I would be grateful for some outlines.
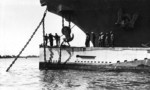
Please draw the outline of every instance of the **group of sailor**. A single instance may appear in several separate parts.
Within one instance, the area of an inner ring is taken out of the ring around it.
[[[93,44],[93,47],[96,47],[96,42],[95,42],[97,37],[98,42],[98,47],[114,47],[114,35],[113,32],[111,31],[109,33],[107,32],[107,33],[103,33],[103,32],[101,32],[98,34],[98,36],[96,36],[96,34],[94,32],[91,32],[91,35],[89,33],[86,33],[86,40],[85,40],[85,45],[86,47],[90,47],[90,40],[92,41]],[[92,36],[92,37],[91,37]]]
[[[98,47],[114,47],[114,35],[112,31],[108,32],[110,33],[106,33],[100,32],[97,37],[96,34],[93,32],[91,32],[91,36],[89,33],[86,33],[86,37],[85,44],[86,47],[90,47],[90,41],[92,41],[93,45],[93,47],[96,47],[96,42],[94,41],[98,40]],[[56,47],[59,47],[60,45],[60,37],[56,32],[55,35],[53,35],[50,33],[51,34],[46,34],[44,37],[44,41],[46,46],[48,46],[48,40],[49,42],[49,46],[53,47],[54,45],[53,43],[55,39],[56,43]]]
[[[46,34],[44,37],[44,41],[46,46],[48,46],[48,40],[49,42],[49,46],[53,47],[54,45],[53,43],[55,39],[56,41],[56,47],[59,47],[60,45],[60,37],[56,32],[55,35],[53,35],[50,33],[51,34]]]

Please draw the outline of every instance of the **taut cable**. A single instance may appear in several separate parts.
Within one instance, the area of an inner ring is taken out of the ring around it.
[[[31,36],[28,41],[21,50],[17,56],[7,69],[6,72],[10,71],[9,70],[15,62],[19,57],[21,54],[25,49],[32,39],[34,35],[35,35],[41,24],[42,24],[47,12],[47,7],[44,13],[43,17],[39,24]]]

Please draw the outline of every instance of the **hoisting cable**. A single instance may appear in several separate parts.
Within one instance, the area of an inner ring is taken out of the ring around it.
[[[9,70],[15,62],[19,57],[21,54],[25,49],[32,39],[35,34],[39,28],[41,24],[42,24],[47,12],[47,7],[42,18],[39,24],[31,36],[28,41],[21,50],[17,56],[7,69],[6,72],[10,71]]]
[[[70,28],[72,29],[77,25],[73,24],[75,25]]]
[[[45,38],[45,18],[43,18],[43,23],[42,21],[43,27],[43,40],[44,52],[44,61],[47,62],[46,59],[46,51]]]

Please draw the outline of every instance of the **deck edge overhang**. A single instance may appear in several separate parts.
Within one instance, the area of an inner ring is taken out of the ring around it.
[[[115,46],[120,47],[142,47],[142,44],[145,44],[149,42],[150,40],[150,34],[149,36],[150,30],[150,21],[149,23],[150,17],[150,11],[149,13],[150,7],[150,0],[94,0],[94,2],[90,0],[41,0],[41,5],[47,5],[48,7],[48,11],[56,14],[61,16],[61,15],[57,13],[59,4],[60,5],[64,5],[62,6],[68,7],[74,10],[73,18],[72,22],[78,26],[79,28],[85,32],[95,32],[96,34],[100,34],[98,33],[102,32],[106,33],[112,31],[115,33]],[[115,25],[115,24],[117,20],[118,16],[117,14],[120,8],[121,8],[124,14],[127,14],[131,16],[132,17],[136,12],[139,15],[136,22],[135,21],[135,26],[131,29],[125,30],[121,27],[119,25]]]

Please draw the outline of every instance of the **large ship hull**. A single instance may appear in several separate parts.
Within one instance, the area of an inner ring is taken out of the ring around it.
[[[150,0],[41,0],[41,4],[44,5],[46,5],[48,7],[48,11],[56,14],[62,16],[59,12],[60,11],[72,10],[72,17],[71,21],[85,32],[90,32],[88,33],[95,32],[97,35],[102,32],[104,33],[108,33],[111,31],[113,31],[115,38],[115,47],[142,47],[142,44],[150,44],[150,18]],[[127,22],[123,19],[126,18],[127,18]],[[98,46],[98,44],[96,41],[96,46]],[[62,8],[59,7],[62,6]],[[66,19],[68,18],[66,17],[65,17]]]
[[[40,47],[40,62],[39,69],[44,70],[48,69],[53,70],[71,69],[80,70],[96,70],[107,71],[111,71],[116,69],[127,70],[132,70],[139,69],[138,66],[150,67],[150,48],[123,48],[119,47],[115,48],[109,48],[91,47],[71,47],[63,48],[47,47],[46,50],[46,61],[45,63],[44,58],[43,47]]]

